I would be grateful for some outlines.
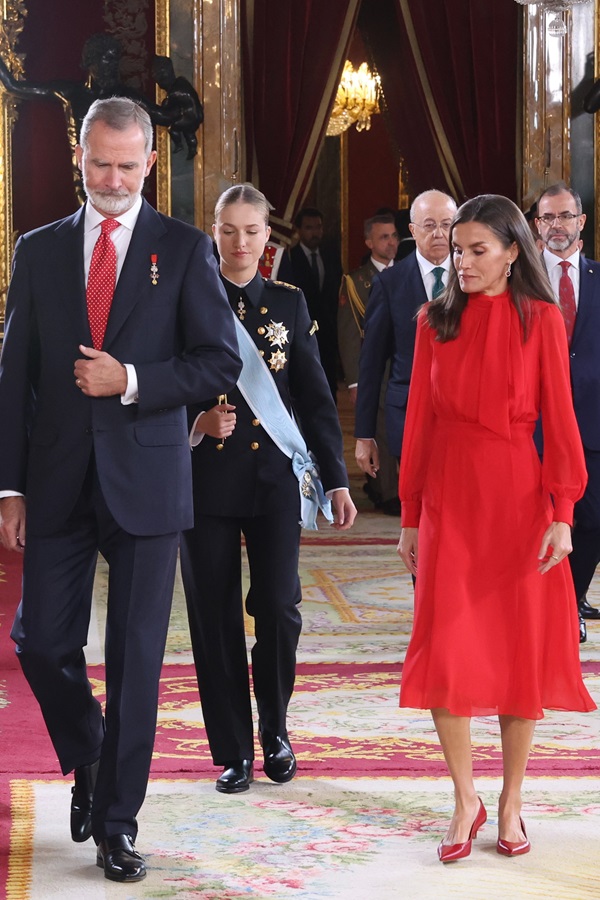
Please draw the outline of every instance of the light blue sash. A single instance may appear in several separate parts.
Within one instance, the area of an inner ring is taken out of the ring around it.
[[[309,530],[317,530],[316,518],[319,507],[329,523],[334,522],[330,501],[325,495],[316,463],[309,452],[301,433],[283,402],[272,377],[252,338],[235,315],[238,344],[243,366],[237,385],[242,395],[266,431],[278,447],[292,462],[292,469],[299,482],[301,526]]]

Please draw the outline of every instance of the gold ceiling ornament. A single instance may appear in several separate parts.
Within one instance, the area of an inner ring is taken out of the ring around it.
[[[515,0],[522,5],[540,5],[543,11],[554,14],[554,18],[548,23],[548,34],[555,36],[564,36],[567,32],[567,27],[562,13],[571,9],[575,6],[593,2],[593,0]]]
[[[338,136],[348,129],[354,123],[358,131],[369,130],[371,126],[371,116],[380,112],[379,101],[381,94],[380,76],[372,73],[365,61],[355,70],[351,62],[346,60],[327,129],[326,136]]]

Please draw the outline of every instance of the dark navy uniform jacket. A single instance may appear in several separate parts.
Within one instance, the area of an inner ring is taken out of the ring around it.
[[[225,288],[232,308],[253,339],[267,365],[287,409],[293,413],[310,451],[316,456],[325,490],[349,486],[343,456],[343,444],[337,409],[320,362],[316,339],[302,290],[285,283],[265,280],[258,273],[243,290],[224,279]],[[195,514],[241,517],[264,515],[290,508],[299,508],[299,486],[291,467],[291,460],[276,446],[236,387],[226,395],[228,402],[236,407],[236,427],[232,435],[222,442],[207,435],[192,451]],[[216,397],[187,409],[190,428],[199,411],[210,409],[217,401]]]

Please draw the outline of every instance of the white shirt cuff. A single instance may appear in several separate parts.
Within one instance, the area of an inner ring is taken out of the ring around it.
[[[125,393],[121,395],[121,403],[124,405],[130,405],[138,402],[138,386],[137,375],[134,365],[125,363],[124,366],[127,373],[127,385]]]
[[[191,448],[198,446],[201,442],[203,440],[204,434],[203,432],[196,432],[196,428],[199,420],[202,415],[204,415],[204,410],[198,414],[195,420],[189,434],[189,443]]]

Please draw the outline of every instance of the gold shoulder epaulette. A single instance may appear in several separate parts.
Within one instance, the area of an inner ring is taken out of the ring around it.
[[[287,289],[291,291],[298,291],[301,289],[296,286],[282,281],[275,280],[275,281],[270,280],[266,282],[267,285],[281,287]]]

